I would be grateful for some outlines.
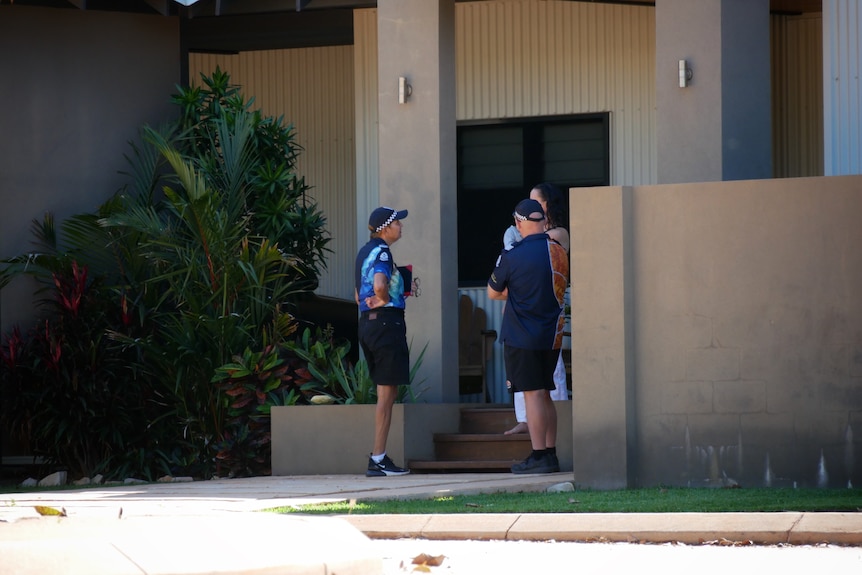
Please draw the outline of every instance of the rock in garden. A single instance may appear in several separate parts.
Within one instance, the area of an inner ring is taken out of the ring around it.
[[[61,486],[66,484],[67,478],[67,471],[58,471],[47,476],[38,482],[38,486],[42,487]]]
[[[570,492],[574,491],[574,487],[573,483],[569,482],[563,482],[552,485],[547,488],[546,492],[551,493]]]

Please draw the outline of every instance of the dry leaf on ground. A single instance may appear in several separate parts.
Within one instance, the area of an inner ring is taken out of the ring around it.
[[[51,507],[45,506],[35,506],[35,509],[39,515],[46,516],[57,516],[66,517],[67,515],[64,507],[59,510]]]
[[[412,563],[415,565],[440,566],[445,558],[445,555],[432,556],[427,554],[422,553],[413,558]]]

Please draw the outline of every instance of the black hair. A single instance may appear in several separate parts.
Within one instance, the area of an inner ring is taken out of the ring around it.
[[[568,220],[562,194],[556,185],[545,182],[535,185],[532,189],[538,190],[547,207],[546,214],[548,222],[550,228],[557,227],[561,227],[565,228]]]

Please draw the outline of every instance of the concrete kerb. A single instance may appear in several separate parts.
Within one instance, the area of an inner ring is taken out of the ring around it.
[[[373,539],[422,538],[434,540],[485,540],[655,543],[677,542],[694,545],[735,543],[765,545],[785,544],[802,545],[833,544],[862,546],[862,513],[804,513],[786,512],[781,513],[688,513],[648,514],[608,513],[424,515],[408,516],[350,515],[339,516]]]
[[[862,513],[804,513],[797,524],[792,529],[788,539],[788,543],[799,545],[810,545],[827,543],[836,544],[858,546],[862,545]]]
[[[676,542],[691,544],[700,544],[713,541],[748,542],[759,544],[775,544],[788,542],[790,532],[802,515],[798,513],[733,513],[711,514],[705,513],[639,514],[609,513],[605,514],[568,514],[549,523],[548,518],[533,514],[521,516],[510,532],[513,538],[538,541],[552,539],[560,541],[582,541],[645,542],[655,543]]]

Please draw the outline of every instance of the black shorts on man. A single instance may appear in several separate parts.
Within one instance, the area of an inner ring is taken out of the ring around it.
[[[554,373],[559,355],[559,350],[547,349],[526,349],[509,346],[504,346],[504,359],[507,378],[511,383],[511,391],[531,391],[544,389],[555,390]]]
[[[409,385],[409,350],[406,340],[406,326],[403,309],[383,307],[361,313],[359,324],[359,339],[369,370],[370,376],[375,385]]]

